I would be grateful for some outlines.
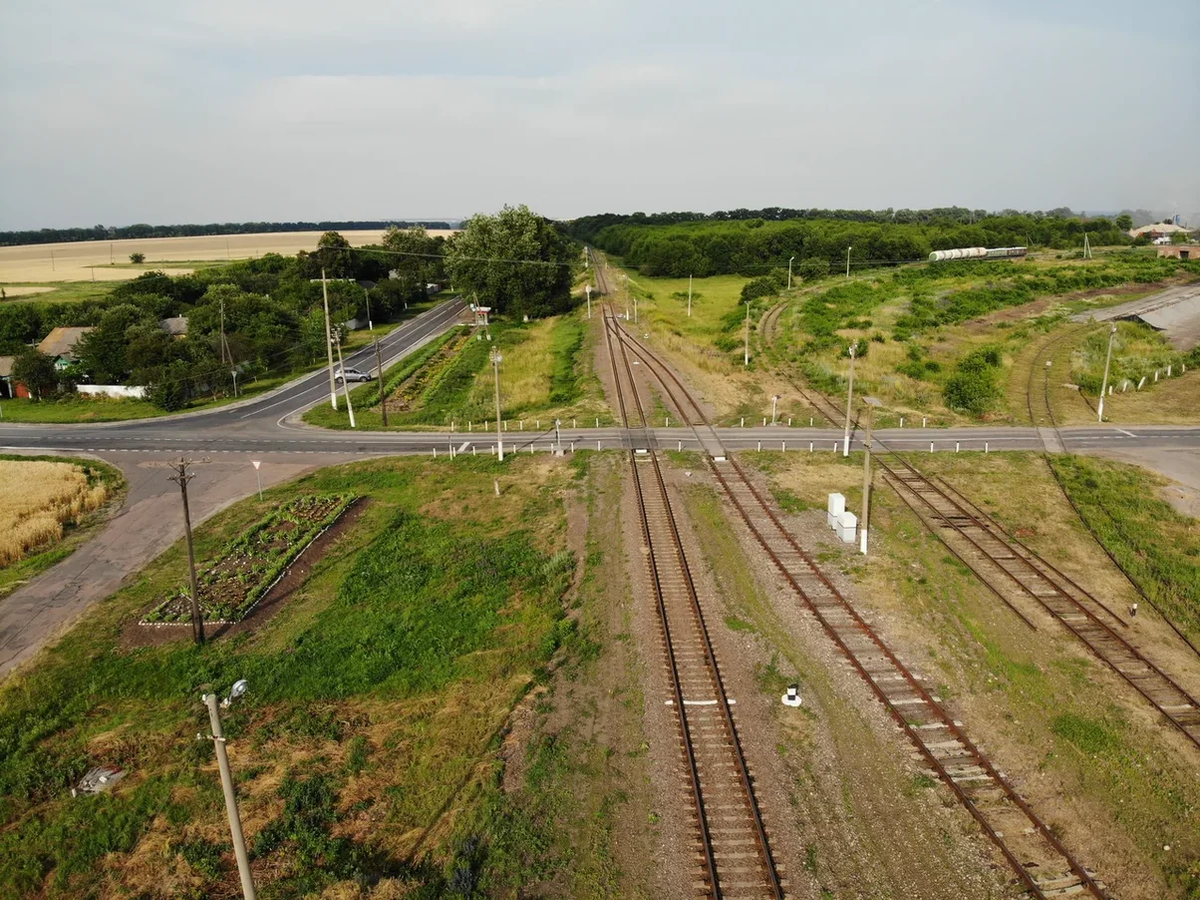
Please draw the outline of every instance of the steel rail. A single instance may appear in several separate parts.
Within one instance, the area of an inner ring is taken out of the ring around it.
[[[690,609],[695,617],[706,666],[710,675],[744,798],[752,816],[759,857],[768,889],[777,900],[785,897],[773,857],[718,665],[656,453],[648,446],[657,494],[669,528],[674,555],[687,592]],[[635,453],[631,451],[630,459],[644,538],[651,551],[648,555],[659,615],[665,640],[675,702],[688,763],[690,781],[713,898],[722,898],[721,867],[717,861],[705,804],[705,797],[689,727],[659,569],[655,543],[651,535],[645,499],[646,491]],[[649,442],[649,430],[632,370],[623,344],[618,340],[626,376]],[[611,329],[618,329],[612,316],[606,314],[604,322],[609,353],[613,356]],[[627,420],[625,403],[619,378],[613,378],[623,419]]]
[[[970,740],[936,699],[928,693],[915,677],[843,596],[799,545],[737,463],[730,457],[729,466],[775,530],[853,623],[855,632],[869,641],[899,675],[941,727],[945,728],[964,749],[972,761],[1025,817],[1038,835],[1087,890],[1098,900],[1109,900],[1107,892],[1061,843],[1021,796]],[[789,584],[916,747],[919,753],[973,816],[1013,869],[1026,890],[1040,900],[1049,896],[1007,844],[1003,835],[988,820],[985,813],[955,780],[944,764],[925,743],[903,712],[894,704],[861,659],[775,551],[711,456],[709,468],[751,532]],[[696,401],[666,365],[638,341],[619,328],[619,338],[635,348],[634,352],[649,364],[660,382],[681,412],[683,407],[667,380],[671,381],[708,428],[713,428]]]

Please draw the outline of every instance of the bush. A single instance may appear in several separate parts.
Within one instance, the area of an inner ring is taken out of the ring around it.
[[[802,279],[806,281],[817,280],[827,277],[830,272],[831,265],[828,259],[821,257],[811,257],[801,261],[798,266],[796,271]]]
[[[134,264],[142,264],[145,260],[145,253],[135,252],[129,255],[130,262]]]
[[[743,286],[741,293],[741,302],[749,302],[761,297],[777,294],[783,286],[774,274],[760,276],[752,279]]]
[[[969,353],[956,364],[955,370],[944,386],[944,398],[949,407],[981,415],[992,406],[1001,393],[995,377],[1002,362],[1001,352],[995,347],[984,347]]]

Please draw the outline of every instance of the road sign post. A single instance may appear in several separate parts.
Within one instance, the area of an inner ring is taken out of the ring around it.
[[[261,478],[260,470],[261,461],[251,461],[255,471],[259,498],[261,502],[263,500]]]

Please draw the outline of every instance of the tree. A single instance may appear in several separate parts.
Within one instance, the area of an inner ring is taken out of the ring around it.
[[[48,394],[58,384],[58,376],[53,359],[35,348],[31,348],[14,359],[12,371],[12,378],[15,383],[24,384],[32,399],[40,400],[44,394]]]
[[[566,311],[570,305],[570,288],[573,278],[572,269],[577,255],[568,241],[542,217],[523,206],[506,207],[496,216],[478,214],[468,220],[463,231],[449,242],[446,265],[454,287],[468,295],[477,295],[480,303],[491,307],[498,313],[519,316],[541,317]]]
[[[136,264],[142,264],[145,260],[145,254],[140,252],[135,252],[130,254],[129,258],[131,263]]]
[[[800,262],[797,267],[798,276],[806,281],[817,280],[828,276],[830,272],[830,260],[822,257],[808,257]]]
[[[80,371],[99,384],[118,384],[124,382],[131,371],[127,355],[129,330],[132,326],[150,319],[142,309],[132,304],[120,304],[105,311],[94,329],[80,338],[75,349]]]
[[[327,277],[347,277],[352,273],[351,246],[348,240],[337,231],[326,231],[319,239],[315,256],[318,265],[324,268]]]
[[[1115,218],[1114,223],[1120,230],[1127,232],[1133,229],[1133,217],[1127,213],[1122,213]]]

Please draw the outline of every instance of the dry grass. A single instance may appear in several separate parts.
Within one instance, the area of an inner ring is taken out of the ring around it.
[[[162,269],[171,274],[187,274],[193,267],[162,266],[164,262],[221,260],[253,258],[269,253],[292,255],[301,250],[314,250],[322,232],[280,232],[272,233],[118,240],[27,245],[0,248],[0,282],[51,282],[96,280],[117,281],[133,279],[145,271]],[[379,230],[345,231],[344,236],[355,246],[378,243],[383,233]],[[146,254],[142,265],[129,265],[129,255],[135,252]],[[431,235],[450,235],[450,231],[429,231]]]
[[[77,520],[84,514],[100,507],[107,500],[108,488],[103,482],[89,485],[87,475],[80,467],[67,463],[0,460],[0,567],[19,561],[29,552],[62,539],[64,523]]]

